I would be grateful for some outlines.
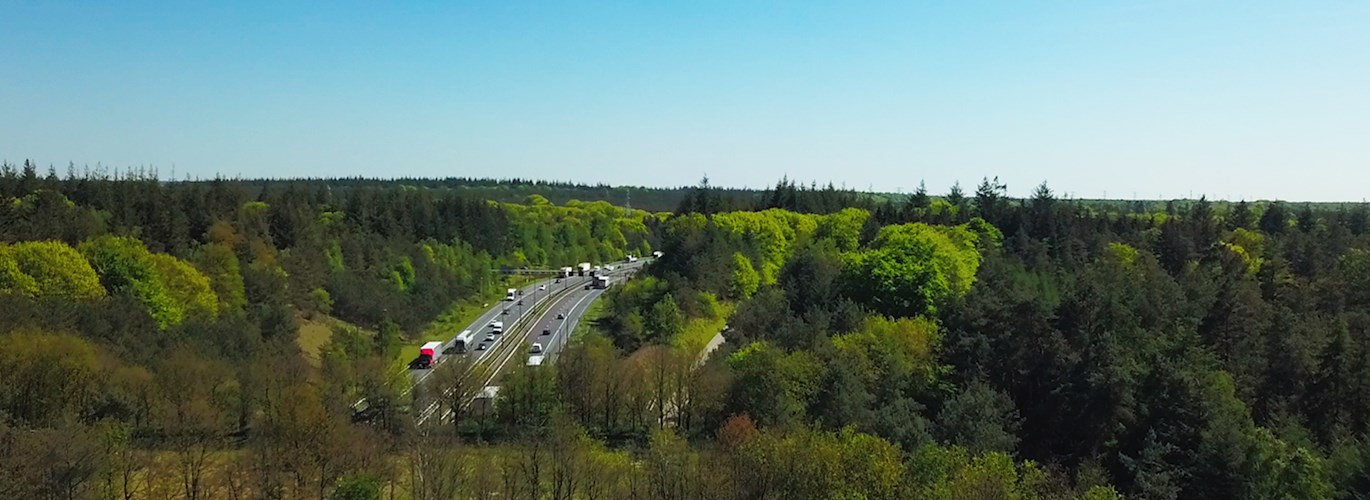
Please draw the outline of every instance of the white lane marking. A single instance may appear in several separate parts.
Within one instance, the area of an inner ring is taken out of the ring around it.
[[[476,322],[469,325],[467,329],[474,331],[483,329],[499,317],[504,309],[513,309],[520,312],[512,314],[511,326],[522,316],[523,306],[506,306],[504,303],[509,301],[500,300],[500,305],[495,306],[479,317]],[[401,393],[401,397],[408,395],[417,386],[421,384],[433,373],[433,369],[424,370],[416,378],[411,376],[412,381],[409,387]],[[530,310],[548,298],[550,294],[542,294],[539,298],[538,294],[532,294],[534,298],[534,303],[526,308]],[[494,350],[476,351],[480,353],[476,359],[477,363],[481,362]],[[540,283],[535,283],[524,288],[531,293]],[[547,280],[544,284],[551,284],[551,280]],[[490,345],[493,345],[499,341],[498,340]]]
[[[421,412],[417,424],[422,425],[436,411],[442,400],[436,400]],[[510,350],[492,376],[483,384],[488,386],[490,381],[494,380],[503,369],[504,365],[513,358],[519,351],[515,348]],[[538,321],[534,322],[525,339],[532,339],[532,333],[536,330],[537,324],[555,309],[555,304],[551,304],[542,314]],[[522,313],[519,313],[510,323],[509,328],[501,335],[515,336],[514,331],[517,330],[519,319],[522,319]],[[528,307],[528,312],[531,312],[540,302],[551,298],[551,293],[541,299],[536,299],[533,305]],[[483,358],[495,352],[494,348],[486,351],[477,362],[483,361]],[[567,300],[574,295],[559,296],[558,300]],[[404,394],[408,394],[417,384],[411,386]],[[431,369],[424,377],[432,373]],[[445,412],[440,418],[445,418],[446,414]]]
[[[549,357],[559,349],[559,345],[556,339],[564,333],[569,336],[579,321],[579,317],[575,314],[575,310],[586,300],[603,294],[602,290],[596,290],[583,297],[569,309],[565,319],[550,339],[549,346],[557,346],[550,349]],[[569,327],[565,327],[567,323],[571,323]]]

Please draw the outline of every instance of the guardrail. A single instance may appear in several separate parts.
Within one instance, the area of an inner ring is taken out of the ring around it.
[[[549,294],[545,298],[534,303],[527,313],[523,314],[510,325],[500,337],[507,338],[518,338],[532,331],[527,329],[520,334],[520,329],[535,327],[538,322],[534,318],[540,319],[548,313],[551,305],[566,293],[572,291],[573,287],[567,286],[555,291],[549,290]],[[486,360],[498,361],[498,365],[491,372],[491,376],[482,382],[482,387],[487,386],[497,377],[509,360],[522,351],[522,342],[514,341],[497,341],[492,351],[480,361],[471,364],[470,369],[474,369],[482,364],[488,364]],[[446,392],[435,399],[420,412],[417,424],[421,425],[437,411]],[[421,379],[415,386],[422,383]]]

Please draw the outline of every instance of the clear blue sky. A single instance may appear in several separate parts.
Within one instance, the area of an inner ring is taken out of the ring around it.
[[[1231,199],[1362,200],[1370,190],[1370,2],[907,2],[702,1],[625,3],[441,2],[384,5],[380,2],[0,2],[0,159],[57,165],[153,166],[178,176],[457,176],[541,178],[643,185],[691,185],[706,173],[715,184],[754,187],[773,184],[781,175],[866,189],[911,191],[921,178],[937,194],[958,180],[969,190],[984,176],[998,175],[1019,196],[1046,179],[1056,190],[1080,197],[1146,198],[1197,195]]]

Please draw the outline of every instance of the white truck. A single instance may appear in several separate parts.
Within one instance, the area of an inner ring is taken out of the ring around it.
[[[587,262],[583,262],[578,265],[579,276],[585,276],[590,273],[591,269],[591,264]]]
[[[474,333],[470,330],[465,330],[455,337],[452,346],[456,353],[465,353],[470,349],[470,345],[474,337]]]
[[[505,300],[508,301],[512,301],[516,300],[517,289],[512,288],[507,289],[507,294]]]

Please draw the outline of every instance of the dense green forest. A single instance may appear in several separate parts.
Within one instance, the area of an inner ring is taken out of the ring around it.
[[[235,181],[253,190],[277,190],[300,184],[327,185],[333,190],[403,186],[453,193],[467,197],[507,203],[522,203],[530,194],[541,196],[555,204],[563,205],[573,200],[584,201],[603,201],[618,205],[655,212],[669,212],[674,210],[696,189],[689,186],[668,188],[658,187],[593,185],[580,183],[525,179],[485,179],[452,177],[442,179],[420,178],[374,179],[368,178],[300,179],[244,179]],[[889,194],[863,193],[829,184],[820,188],[815,182],[806,187],[795,188],[792,180],[784,179],[779,185],[810,191],[824,191],[827,198],[840,198],[846,206],[873,206],[891,199]],[[767,189],[728,188],[716,187],[709,190],[730,206],[742,209],[765,206],[772,201],[773,190]]]
[[[1011,199],[997,180],[985,180],[974,191],[878,197],[781,181],[772,190],[743,195],[702,184],[655,203],[656,212],[567,198],[575,186],[522,182],[516,198],[426,180],[161,181],[148,176],[42,172],[30,164],[0,167],[0,497],[25,498],[1365,498],[1370,485],[1370,206],[1192,201],[1152,205],[1061,200],[1044,184],[1028,199]],[[610,288],[593,329],[577,338],[555,365],[511,373],[490,409],[476,405],[443,422],[416,427],[408,400],[442,394],[443,404],[458,408],[478,389],[464,367],[448,362],[434,374],[438,391],[408,391],[393,373],[397,350],[454,305],[501,289],[502,269],[610,261],[655,250],[665,252],[642,276]],[[317,365],[301,361],[300,325],[336,317]],[[701,354],[697,340],[726,321],[719,351]]]

